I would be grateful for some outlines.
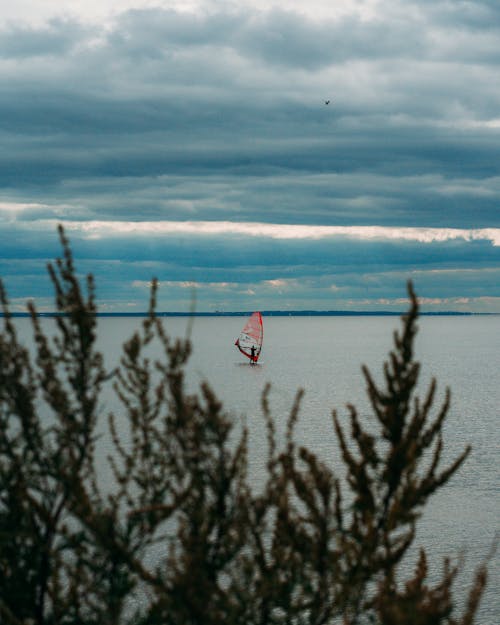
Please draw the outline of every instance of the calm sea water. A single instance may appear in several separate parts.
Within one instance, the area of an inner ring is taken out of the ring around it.
[[[354,403],[368,424],[371,418],[360,364],[366,363],[378,381],[382,379],[382,364],[392,346],[392,332],[400,325],[396,317],[269,317],[264,319],[264,346],[259,366],[249,366],[233,345],[244,320],[240,317],[194,318],[191,337],[194,350],[188,368],[188,383],[194,389],[203,379],[209,382],[237,423],[245,423],[249,426],[252,478],[256,484],[263,478],[267,454],[265,432],[260,405],[260,397],[265,384],[271,382],[270,405],[280,433],[284,427],[298,387],[305,390],[297,433],[298,440],[311,448],[341,476],[343,471],[331,422],[331,409],[336,409],[342,421],[348,423],[346,403]],[[487,555],[499,529],[500,507],[500,316],[424,317],[419,320],[419,332],[416,342],[416,358],[422,362],[419,395],[423,396],[432,377],[438,378],[436,410],[448,385],[452,390],[452,403],[445,429],[444,463],[453,459],[470,443],[473,448],[471,456],[449,483],[434,496],[421,519],[416,543],[425,545],[433,568],[440,569],[443,556],[462,559],[460,576],[456,583],[457,597],[464,597],[474,569]],[[117,363],[120,346],[141,321],[128,318],[101,318],[99,336],[109,367]],[[498,555],[491,561],[489,584],[477,622],[481,625],[496,625],[500,622],[499,569],[500,559]],[[167,318],[164,325],[172,336],[185,336],[188,326],[187,318]],[[111,395],[104,398],[107,409],[117,407]],[[18,320],[23,333],[28,336],[28,320]]]

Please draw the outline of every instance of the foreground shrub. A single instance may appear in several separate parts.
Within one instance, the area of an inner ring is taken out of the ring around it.
[[[484,566],[476,574],[462,615],[457,617],[452,590],[457,568],[444,561],[442,577],[432,585],[427,578],[427,555],[422,549],[410,579],[401,579],[401,563],[413,543],[416,525],[429,497],[447,482],[469,454],[468,448],[449,466],[441,467],[442,433],[450,398],[431,416],[436,388],[434,380],[422,401],[415,397],[420,365],[412,357],[419,304],[409,284],[410,305],[384,369],[385,384],[377,386],[367,368],[363,369],[372,410],[372,432],[363,427],[355,406],[349,406],[350,428],[348,433],[333,412],[333,422],[346,472],[343,481],[309,449],[298,445],[293,434],[300,407],[300,391],[290,414],[283,448],[278,448],[266,387],[261,401],[268,432],[267,482],[258,493],[248,482],[247,430],[236,436],[234,425],[212,389],[205,383],[195,395],[185,389],[185,366],[191,352],[188,340],[171,340],[155,312],[156,285],[152,290],[149,316],[124,346],[118,369],[107,372],[96,342],[96,310],[93,280],[88,276],[84,290],[76,276],[69,245],[61,229],[63,256],[49,269],[56,295],[56,335],[45,334],[33,304],[30,308],[36,348],[34,357],[19,341],[4,290],[0,292],[5,320],[0,342],[0,622],[15,625],[166,624],[187,625],[381,623],[385,625],[471,624],[487,578]],[[102,388],[112,382],[122,409],[108,418],[114,450],[109,460],[115,486],[111,493],[102,491],[96,471],[96,441]],[[146,355],[153,340],[161,344],[163,358],[153,363]]]

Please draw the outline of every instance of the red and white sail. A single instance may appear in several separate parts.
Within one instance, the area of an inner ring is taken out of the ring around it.
[[[245,355],[252,362],[256,363],[258,360],[262,349],[263,335],[263,327],[262,316],[260,312],[254,312],[248,319],[235,343],[241,353]]]

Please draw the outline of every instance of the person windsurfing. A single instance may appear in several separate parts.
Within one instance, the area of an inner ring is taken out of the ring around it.
[[[263,337],[263,329],[262,316],[259,311],[255,311],[249,317],[235,342],[235,344],[239,351],[247,358],[248,358],[251,364],[257,364],[261,353]]]

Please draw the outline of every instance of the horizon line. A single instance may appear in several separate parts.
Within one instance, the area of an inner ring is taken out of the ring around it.
[[[262,316],[275,317],[298,316],[399,316],[407,314],[407,310],[394,311],[384,310],[378,311],[370,310],[366,311],[356,310],[260,310]],[[156,311],[155,317],[227,317],[248,316],[252,314],[253,310],[246,311],[212,311],[208,312]],[[419,311],[419,316],[485,316],[500,315],[500,312],[483,312],[446,310],[444,311]],[[131,317],[142,318],[150,316],[148,311],[134,312],[119,311],[113,312],[107,311],[95,312],[95,317]],[[0,312],[0,319],[8,316],[15,318],[28,318],[32,316],[29,312],[13,311],[8,313]],[[41,311],[36,313],[37,317],[57,318],[70,314],[57,311]]]

